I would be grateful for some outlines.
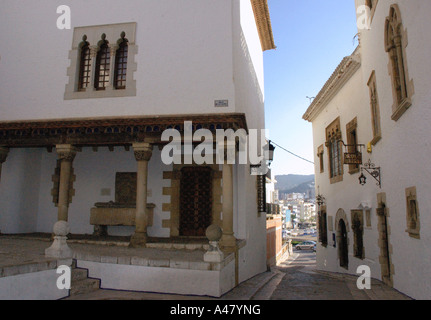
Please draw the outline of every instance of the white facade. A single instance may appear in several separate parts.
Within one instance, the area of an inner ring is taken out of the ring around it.
[[[431,298],[430,267],[430,240],[429,236],[431,221],[427,213],[431,208],[431,203],[427,193],[430,188],[431,171],[427,165],[431,152],[426,139],[430,134],[429,121],[431,115],[429,104],[431,96],[429,92],[431,64],[428,59],[431,46],[425,31],[431,28],[428,16],[431,11],[431,4],[426,1],[399,1],[379,0],[373,2],[371,29],[359,29],[360,46],[351,56],[344,59],[305,114],[303,118],[313,123],[314,146],[315,152],[316,191],[327,199],[320,209],[327,213],[327,246],[319,245],[317,253],[318,267],[325,270],[355,274],[358,266],[365,265],[370,267],[372,277],[383,280],[398,290],[414,298],[427,299]],[[349,165],[343,165],[343,174],[335,180],[330,177],[329,155],[330,151],[325,144],[328,140],[325,131],[338,117],[342,141],[347,144],[348,126],[355,117],[357,124],[356,131],[357,143],[366,145],[363,149],[363,166],[369,160],[381,169],[381,189],[369,173],[362,171],[367,179],[365,186],[359,185],[360,169],[349,173]],[[391,78],[392,66],[389,54],[385,49],[385,21],[395,6],[402,22],[401,33],[406,80],[411,106],[398,115],[394,108],[394,92]],[[373,72],[375,73],[381,131],[380,139],[373,134],[371,101],[368,84]],[[355,257],[355,243],[351,210],[363,211],[363,258]],[[411,193],[414,186],[420,227],[417,235],[407,231],[409,223],[407,195]],[[347,227],[348,266],[340,267],[340,232],[338,223],[341,219]],[[387,219],[388,246],[384,244],[382,222],[383,217]],[[362,21],[361,7],[366,2],[357,0],[358,22]],[[320,151],[323,150],[323,172],[320,167]]]
[[[24,3],[6,0],[2,5],[0,16],[1,41],[0,58],[0,148],[8,152],[6,161],[1,164],[0,203],[0,232],[4,234],[51,232],[59,211],[53,202],[52,192],[58,156],[56,146],[66,143],[59,136],[61,129],[64,135],[92,123],[115,122],[121,126],[123,120],[142,123],[140,134],[134,137],[151,144],[152,156],[148,162],[146,203],[155,204],[152,225],[148,226],[147,233],[149,237],[172,238],[171,211],[173,182],[164,175],[177,169],[172,165],[165,165],[161,160],[161,145],[159,139],[145,131],[151,121],[152,133],[173,119],[179,123],[196,118],[207,126],[223,123],[227,126],[264,129],[263,35],[255,5],[267,5],[267,1],[231,0],[197,1],[193,0],[109,1],[75,1],[70,5],[72,28],[64,30],[57,29],[57,1],[50,0],[39,3]],[[73,163],[73,196],[68,208],[68,221],[72,234],[92,234],[94,226],[89,223],[91,209],[96,203],[113,201],[115,194],[115,177],[117,172],[137,172],[137,163],[132,148],[132,139],[119,143],[106,140],[95,142],[91,138],[83,143],[69,143],[79,148]],[[249,165],[235,163],[232,167],[233,203],[232,231],[236,240],[245,240],[238,253],[237,270],[230,268],[228,272],[236,272],[239,283],[266,270],[266,247],[265,216],[257,213],[256,176],[250,175]],[[130,37],[128,73],[127,94],[113,91],[112,82],[103,93],[89,88],[82,95],[76,88],[79,52],[76,41],[85,38],[92,47],[105,36],[111,46],[121,38],[123,24],[126,29],[125,38]],[[25,132],[44,131],[42,127],[56,126],[45,131],[46,143],[23,142],[25,138],[33,139],[33,133],[18,133],[23,127]],[[107,227],[110,235],[133,235],[135,227]],[[232,287],[230,281],[221,285],[223,293]],[[217,222],[222,223],[223,216],[220,211]],[[222,172],[223,164],[213,169]],[[221,108],[216,101],[224,101]],[[221,182],[216,188],[223,189]]]

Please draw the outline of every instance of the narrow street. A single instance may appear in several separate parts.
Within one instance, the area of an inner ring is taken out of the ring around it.
[[[253,296],[251,300],[409,300],[409,298],[379,281],[372,279],[370,290],[362,290],[358,289],[356,283],[358,277],[347,275],[337,274],[319,271],[316,270],[316,254],[311,251],[296,252],[272,270],[276,275]]]

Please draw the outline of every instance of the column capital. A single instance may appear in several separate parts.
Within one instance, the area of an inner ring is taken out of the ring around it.
[[[5,147],[1,147],[0,145],[0,164],[4,163],[5,162],[9,152],[9,148]]]
[[[134,150],[134,154],[136,159],[136,161],[148,161],[151,159],[152,153],[152,145],[148,143],[134,143],[132,146]]]
[[[68,161],[72,162],[76,156],[77,150],[74,146],[66,144],[62,144],[64,145],[56,145],[56,150],[60,160],[64,161]]]

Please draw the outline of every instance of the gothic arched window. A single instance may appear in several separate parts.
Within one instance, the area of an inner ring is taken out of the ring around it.
[[[118,49],[116,52],[115,62],[114,85],[115,89],[125,89],[126,87],[127,66],[128,60],[128,40],[124,38],[125,34],[123,32],[121,41]]]
[[[91,63],[90,44],[84,40],[87,38],[84,35],[83,40],[80,49],[80,57],[78,85],[78,91],[85,91],[88,86],[90,85],[91,69]]]
[[[391,5],[390,14],[386,19],[385,32],[385,48],[389,55],[390,63],[390,73],[392,81],[394,100],[392,120],[397,120],[411,105],[411,100],[412,88],[408,78],[406,53],[405,50],[407,43],[406,35],[403,26],[398,5]]]
[[[95,86],[96,90],[105,90],[109,83],[110,77],[110,49],[108,41],[105,40],[103,35],[102,37],[102,41],[99,46],[99,50],[97,54],[96,62],[95,79]]]

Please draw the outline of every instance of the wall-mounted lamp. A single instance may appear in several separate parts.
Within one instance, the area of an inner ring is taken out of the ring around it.
[[[264,156],[261,162],[257,164],[250,164],[250,174],[255,175],[266,175],[271,164],[274,158],[274,154],[275,146],[270,142],[272,141],[268,141],[268,143],[263,147]]]
[[[269,165],[271,164],[274,158],[274,156],[275,146],[270,142],[272,141],[268,141],[267,148],[267,153],[268,151],[266,159],[268,161]]]
[[[364,171],[365,171],[373,177],[377,182],[377,187],[378,185],[381,189],[381,169],[380,167],[376,167],[372,162],[371,164],[371,160],[368,160],[368,162],[361,166],[361,174],[359,178],[359,182],[362,186],[366,184],[366,176],[364,175]]]

